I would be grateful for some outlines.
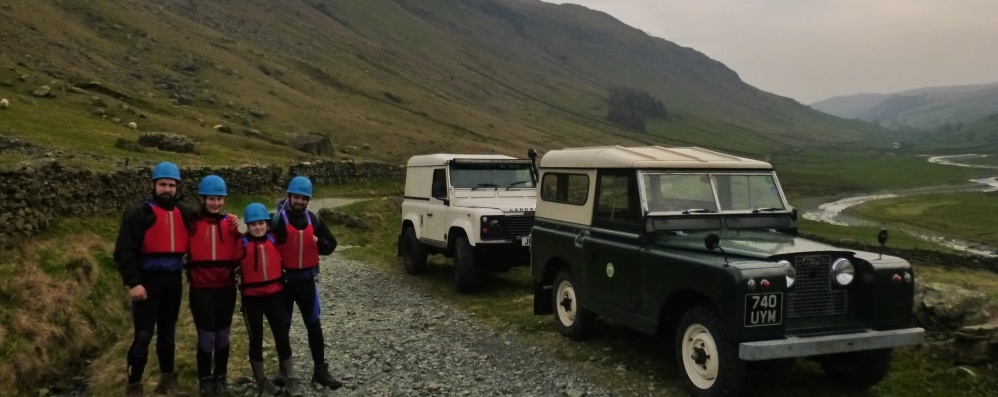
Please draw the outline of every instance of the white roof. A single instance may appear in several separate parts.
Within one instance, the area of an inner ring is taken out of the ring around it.
[[[442,165],[453,159],[517,159],[511,156],[501,155],[473,154],[432,154],[430,155],[420,155],[411,157],[407,163],[407,167],[420,166],[437,166]]]
[[[629,168],[652,169],[657,168],[680,169],[707,169],[711,168],[764,169],[771,170],[772,166],[766,162],[726,154],[696,147],[667,148],[658,146],[630,147],[611,146],[597,147],[571,148],[550,151],[544,155],[540,162],[540,167],[547,168]]]

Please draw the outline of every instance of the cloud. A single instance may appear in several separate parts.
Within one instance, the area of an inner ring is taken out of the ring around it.
[[[650,34],[702,52],[734,69],[747,82],[767,91],[794,98],[807,103],[838,95],[866,92],[890,92],[926,86],[993,83],[998,81],[998,20],[998,1],[990,0],[880,0],[876,1],[722,0],[578,0],[570,2],[605,12],[626,23]]]

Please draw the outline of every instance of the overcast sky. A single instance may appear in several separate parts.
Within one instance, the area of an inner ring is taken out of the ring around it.
[[[998,83],[998,0],[574,0],[567,2],[606,12],[624,23],[650,34],[699,51],[733,69],[747,83],[768,92],[793,98],[807,104],[835,96],[862,93],[888,93],[923,87]],[[559,0],[546,0],[555,3],[567,3]]]

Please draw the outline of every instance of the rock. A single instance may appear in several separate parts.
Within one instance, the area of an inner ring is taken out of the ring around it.
[[[352,216],[341,211],[324,208],[319,210],[318,215],[325,221],[335,225],[342,225],[348,228],[355,229],[362,229],[366,230],[368,226],[364,220],[360,218]]]
[[[94,96],[95,97],[91,97],[91,102],[93,106],[106,108],[107,104],[104,100],[104,99],[100,97]]]
[[[138,144],[147,147],[154,147],[161,150],[182,153],[192,153],[197,154],[198,152],[193,142],[188,136],[178,134],[163,132],[143,132],[138,139]]]
[[[300,151],[314,155],[331,157],[333,154],[331,143],[328,137],[322,134],[316,133],[306,133],[308,134],[295,135],[290,138],[290,146]]]
[[[258,118],[262,118],[266,116],[266,113],[259,109],[251,109],[247,111],[252,115]]]
[[[232,129],[228,125],[220,124],[213,127],[216,130],[223,133],[232,134]]]
[[[142,153],[145,152],[145,148],[139,145],[138,143],[127,140],[123,138],[118,138],[115,143],[115,147],[123,150]]]
[[[33,95],[37,97],[47,97],[52,96],[51,88],[47,85],[43,85],[32,92]]]
[[[918,324],[927,330],[949,334],[963,327],[982,324],[988,321],[990,316],[984,308],[989,302],[987,294],[977,291],[973,291],[950,285],[935,283],[926,283],[918,279],[916,285],[913,314]]]

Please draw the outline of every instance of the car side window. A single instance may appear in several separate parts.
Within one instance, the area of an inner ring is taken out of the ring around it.
[[[594,226],[609,227],[617,229],[622,227],[628,228],[641,222],[641,212],[639,208],[637,186],[635,172],[628,170],[621,171],[611,170],[602,172],[598,175],[597,194],[594,222]]]
[[[445,169],[434,169],[433,174],[431,190],[431,196],[435,198],[445,197],[447,196],[446,181],[446,176]]]
[[[583,205],[587,202],[589,187],[589,177],[584,174],[548,173],[544,175],[541,185],[541,199],[547,201],[559,202],[577,205]]]

